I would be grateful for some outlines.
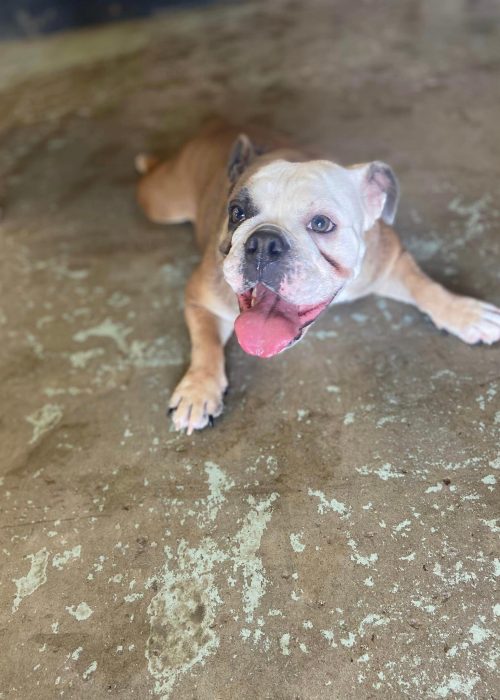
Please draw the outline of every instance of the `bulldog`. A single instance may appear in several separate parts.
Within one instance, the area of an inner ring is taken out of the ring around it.
[[[470,344],[497,342],[500,338],[500,309],[491,304],[450,292],[425,274],[402,245],[393,227],[399,196],[399,184],[390,165],[377,161],[346,167],[290,147],[281,140],[247,132],[243,134],[228,125],[212,124],[186,144],[175,158],[162,162],[152,156],[138,155],[135,166],[142,175],[138,185],[138,200],[150,221],[164,224],[194,222],[197,241],[203,258],[186,285],[185,314],[192,345],[190,366],[170,398],[169,408],[176,430],[186,430],[188,435],[211,424],[223,412],[223,397],[228,385],[225,369],[224,346],[234,330],[242,350],[262,358],[272,357],[298,343],[308,329],[329,306],[376,294],[413,305],[429,316],[434,324]]]

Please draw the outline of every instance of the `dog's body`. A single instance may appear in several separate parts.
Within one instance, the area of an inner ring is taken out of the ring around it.
[[[269,358],[298,341],[312,322],[329,304],[350,301],[373,293],[415,305],[439,327],[471,344],[479,342],[493,343],[500,339],[500,309],[490,304],[453,294],[423,274],[391,227],[397,207],[398,184],[389,166],[378,162],[347,168],[298,152],[281,141],[251,134],[252,140],[224,124],[211,125],[185,146],[175,159],[162,163],[146,156],[138,156],[136,166],[143,175],[139,184],[138,199],[148,218],[159,223],[193,222],[203,258],[187,284],[185,312],[192,343],[192,355],[189,369],[171,397],[170,407],[176,429],[201,429],[221,413],[227,384],[223,347],[235,328],[240,344],[249,353]]]

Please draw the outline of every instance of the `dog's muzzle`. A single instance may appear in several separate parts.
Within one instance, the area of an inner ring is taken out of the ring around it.
[[[282,231],[277,227],[270,225],[266,225],[256,229],[248,238],[244,246],[244,278],[252,284],[261,282],[274,288],[278,287],[284,271],[283,263],[290,249],[290,245]]]

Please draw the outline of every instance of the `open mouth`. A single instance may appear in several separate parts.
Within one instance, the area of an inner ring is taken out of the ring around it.
[[[295,305],[282,299],[278,294],[260,283],[254,287],[237,296],[241,313],[235,321],[235,330],[238,341],[241,346],[247,353],[265,358],[274,356],[289,346],[301,337],[305,328],[313,322],[328,305],[332,299],[313,305]]]

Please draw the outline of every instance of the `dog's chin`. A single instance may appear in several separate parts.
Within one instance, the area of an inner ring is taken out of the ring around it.
[[[249,354],[264,358],[268,358],[274,356],[295,344],[302,338],[307,328],[318,318],[321,313],[330,303],[335,295],[323,301],[312,304],[306,304],[296,305],[286,300],[273,290],[260,283],[237,295],[240,310],[240,314],[235,323],[235,332],[239,343],[243,350]]]

